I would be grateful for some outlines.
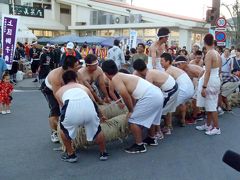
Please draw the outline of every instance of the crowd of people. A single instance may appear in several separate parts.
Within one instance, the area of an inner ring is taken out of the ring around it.
[[[124,150],[128,153],[140,153],[148,151],[146,145],[153,146],[158,146],[158,139],[163,139],[165,135],[170,135],[173,130],[173,113],[177,111],[179,125],[183,127],[189,124],[196,124],[197,120],[205,120],[202,126],[196,126],[196,130],[205,131],[205,135],[221,135],[218,118],[224,111],[232,111],[227,98],[240,87],[240,48],[230,49],[216,46],[213,36],[208,33],[204,38],[204,46],[201,50],[195,43],[190,54],[185,48],[179,49],[175,47],[168,48],[167,43],[170,32],[168,28],[163,27],[158,30],[158,39],[147,48],[144,43],[139,43],[136,48],[127,48],[125,52],[121,49],[119,40],[115,40],[113,46],[108,49],[104,47],[94,45],[90,47],[86,43],[79,47],[71,41],[60,47],[48,44],[41,49],[37,48],[37,42],[33,42],[29,50],[18,44],[17,58],[23,56],[21,52],[25,49],[25,56],[31,63],[32,76],[36,77],[35,82],[40,81],[41,85],[41,90],[47,100],[50,109],[49,120],[52,142],[58,142],[57,126],[60,121],[60,135],[66,150],[60,158],[65,161],[72,162],[77,162],[77,157],[71,143],[76,136],[78,127],[85,126],[87,141],[94,141],[99,145],[100,155],[100,160],[108,160],[108,154],[106,149],[104,136],[100,124],[108,120],[98,106],[104,103],[116,102],[120,108],[127,107],[128,111],[126,118],[129,124],[129,128],[134,138],[134,144]],[[8,113],[9,103],[2,101],[2,90],[0,85],[0,101],[6,108],[1,114]],[[192,110],[191,114],[187,115],[187,102],[191,103]],[[142,127],[148,128],[148,135],[143,138]],[[8,83],[8,76],[3,76],[3,83]],[[9,87],[8,94],[13,90]],[[10,75],[14,75],[13,71]]]

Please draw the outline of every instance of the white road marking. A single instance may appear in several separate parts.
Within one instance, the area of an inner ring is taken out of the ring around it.
[[[18,90],[14,89],[13,92],[17,93],[24,92],[39,92],[41,90]]]

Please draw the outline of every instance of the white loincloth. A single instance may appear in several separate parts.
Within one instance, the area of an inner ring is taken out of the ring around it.
[[[165,83],[160,87],[163,93],[164,97],[163,112],[162,114],[165,115],[168,113],[175,112],[176,108],[178,92],[178,85],[172,76],[169,75],[169,76]]]
[[[45,85],[51,90],[52,90],[52,86],[49,82],[48,80],[48,76],[47,76],[44,81],[45,81]]]
[[[178,85],[179,91],[177,101],[177,106],[181,104],[183,104],[193,97],[194,91],[194,87],[192,82],[188,75],[185,73],[183,73],[183,74],[179,76],[176,80],[176,81]]]
[[[198,78],[193,78],[192,83],[193,81],[194,89],[194,94],[192,98],[195,99],[197,99],[198,86],[199,80]]]
[[[153,85],[152,84],[145,80],[141,78],[140,77],[137,83],[137,85],[135,89],[132,94],[132,95],[136,100],[142,98],[147,90],[148,90],[149,87]]]
[[[204,107],[207,112],[215,112],[217,111],[218,101],[218,97],[220,92],[220,88],[221,84],[219,74],[219,68],[213,68],[215,69],[211,69],[210,77],[207,86],[206,91],[206,95],[205,99],[201,94],[202,88],[204,82],[204,78],[205,74],[199,79],[198,89],[197,100],[197,106],[200,107]]]
[[[164,68],[163,69],[160,62],[160,58],[156,58],[156,69],[161,71],[165,71]],[[148,56],[148,60],[147,67],[149,69],[153,69],[152,58],[153,57]]]
[[[164,100],[163,95],[160,89],[157,87],[151,84],[150,85],[146,90],[145,88],[145,91],[142,97],[138,99],[136,100],[138,100],[133,110],[133,112],[131,116],[128,121],[131,123],[146,127],[146,128],[150,128],[152,124],[153,125],[160,125],[160,121],[162,113],[163,102]]]
[[[61,114],[61,119],[60,124],[61,128],[64,132],[67,135],[72,139],[76,138],[77,132],[79,126],[83,126],[85,128],[87,140],[92,141],[98,130],[99,124],[100,126],[100,121],[98,117],[93,103],[85,91],[79,88],[74,88],[66,91],[63,95],[62,99],[64,103],[64,106],[62,107]]]

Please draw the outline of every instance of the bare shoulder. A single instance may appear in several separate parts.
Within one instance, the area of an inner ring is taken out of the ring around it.
[[[63,72],[61,67],[56,69],[55,69],[50,72],[48,76],[48,80],[49,80],[51,84],[61,85]]]
[[[189,64],[195,64],[195,60],[194,59],[190,61]]]
[[[103,75],[104,73],[101,67],[98,66],[96,71],[95,71],[97,75]]]
[[[79,74],[83,74],[85,71],[85,67],[83,67],[79,69],[78,72]]]

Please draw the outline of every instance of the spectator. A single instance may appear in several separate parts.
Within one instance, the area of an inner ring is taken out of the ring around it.
[[[125,59],[123,51],[121,50],[119,45],[120,43],[120,41],[116,39],[114,41],[114,45],[110,50],[109,48],[107,58],[113,60],[116,64],[118,69],[120,69],[122,66],[123,65],[125,64]]]
[[[137,46],[137,53],[133,55],[132,59],[133,61],[133,62],[138,59],[142,59],[145,63],[146,65],[148,61],[148,56],[144,53],[145,49],[145,45],[143,43],[139,43]]]
[[[66,48],[67,49],[65,53],[63,53],[60,63],[60,66],[64,65],[63,64],[64,59],[65,61],[66,56],[73,56],[78,60],[82,59],[82,57],[79,52],[76,51],[74,47],[74,44],[72,42],[68,42]]]
[[[4,59],[2,57],[2,50],[0,47],[0,79],[2,77],[3,73],[7,70],[7,66]]]
[[[10,77],[9,73],[5,72],[2,77],[1,79],[0,86],[0,104],[2,104],[2,109],[1,113],[4,114],[9,114],[11,113],[10,108],[11,99],[11,94],[13,90],[13,86],[10,82]]]
[[[34,41],[32,43],[32,48],[30,50],[31,67],[32,73],[34,78],[36,78],[33,82],[38,82],[37,77],[37,74],[36,73],[39,67],[40,59],[40,57],[41,49],[37,48],[37,43],[38,42]]]

